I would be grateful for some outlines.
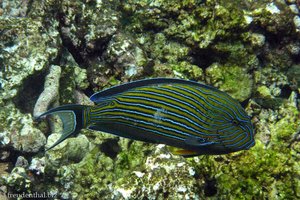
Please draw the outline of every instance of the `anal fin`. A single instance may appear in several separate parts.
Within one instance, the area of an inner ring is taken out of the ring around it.
[[[201,155],[201,153],[196,151],[186,149],[174,147],[172,146],[168,146],[169,151],[174,155],[180,155],[184,157],[191,157]]]

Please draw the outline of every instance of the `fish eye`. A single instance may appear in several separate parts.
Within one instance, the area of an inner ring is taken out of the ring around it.
[[[240,125],[240,122],[238,120],[234,119],[233,118],[232,123],[235,127],[236,126]]]

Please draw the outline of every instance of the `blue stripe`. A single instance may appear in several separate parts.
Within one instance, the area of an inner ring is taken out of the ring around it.
[[[166,102],[159,100],[155,99],[151,99],[143,97],[135,96],[136,97],[132,96],[123,95],[120,97],[131,99],[137,99],[141,100],[150,101],[164,105],[165,105],[174,109],[176,109],[182,111],[187,114],[190,115],[199,120],[200,123],[197,125],[199,126],[203,129],[206,129],[204,128],[200,125],[202,123],[209,125],[207,126],[211,125],[207,123],[208,122],[203,120],[203,119],[196,115],[188,111],[181,107],[175,106],[177,105],[170,104]]]
[[[210,92],[206,92],[203,90],[201,90],[201,92],[207,95],[210,95],[218,99],[218,98],[222,99],[227,102],[227,103],[231,105],[232,108],[236,108],[238,104],[238,107],[242,107],[240,105],[236,100],[232,99],[231,98],[231,97],[223,92],[219,91],[219,95],[217,95],[214,93]],[[239,109],[236,109],[242,117],[246,118],[247,119],[248,119],[248,115],[245,115],[245,112],[240,112],[243,110]],[[227,98],[223,98],[220,96],[221,95],[226,97]],[[198,90],[197,87],[196,89]]]
[[[179,89],[181,89],[187,92],[191,93],[203,101],[212,108],[213,108],[217,110],[221,113],[223,112],[223,110],[211,104],[202,96],[190,90],[185,89],[185,88],[173,86]],[[228,119],[223,116],[219,115],[220,116],[223,118],[225,118],[226,121],[230,121],[230,119]],[[195,90],[199,91],[198,89],[193,87],[193,89],[197,89]],[[200,103],[199,105],[201,105]],[[210,109],[212,110],[214,109]]]
[[[224,104],[223,104],[212,98],[211,99],[208,95],[208,99],[218,104],[219,105],[224,106]],[[225,110],[222,111],[224,112],[229,116],[230,116],[231,119],[234,119],[234,117],[229,113]],[[227,106],[226,108],[228,108]],[[231,109],[230,108],[230,110],[231,110]]]
[[[137,103],[132,103],[121,101],[116,99],[116,101],[120,104],[132,106],[144,108],[150,109],[156,112],[160,110],[160,108],[158,107],[149,106]],[[171,111],[167,110],[166,110],[169,115],[175,116],[189,122],[193,124],[197,127],[199,127],[199,124],[190,119],[186,117],[181,116]],[[212,129],[207,129],[209,128],[202,127],[203,129],[208,131],[212,131]],[[203,134],[203,133],[198,132],[198,130],[194,129],[193,130],[195,131],[199,133],[199,134]],[[217,134],[209,134],[212,135],[217,136]],[[152,114],[151,117],[153,118]],[[183,109],[179,110],[182,111],[182,110]],[[206,134],[204,134],[204,135],[208,135]]]
[[[184,138],[176,137],[176,136],[168,134],[167,132],[166,134],[164,133],[159,131],[155,131],[155,130],[142,127],[130,124],[124,122],[114,121],[114,123],[128,126],[135,128],[142,129],[142,130],[151,132],[155,134],[165,136],[165,137],[175,139],[180,141],[184,141],[186,139]],[[106,122],[104,119],[103,122]]]
[[[236,134],[236,133],[240,131],[241,130],[236,129],[238,130],[231,130],[234,131],[234,132],[228,135],[229,134],[223,135],[221,135],[220,138],[229,138]],[[225,143],[227,140],[224,140]]]
[[[220,96],[216,96],[215,94],[208,92],[202,91],[204,90],[199,90],[198,88],[194,88],[201,93],[202,93],[206,96],[207,96],[208,99],[218,104],[219,105],[223,107],[221,108],[220,108],[213,106],[215,108],[224,112],[231,117],[231,120],[235,118],[227,112],[225,109],[229,108],[234,114],[236,116],[235,112],[232,110],[230,106],[226,106],[226,104],[224,104],[216,100],[217,99],[221,99],[225,101],[230,105],[233,106],[238,106],[236,105],[232,105],[231,101],[233,100],[229,99],[228,100],[229,96],[225,96],[226,98],[224,98]],[[210,95],[214,97],[216,98],[211,98],[209,97]],[[210,103],[206,101],[209,105],[211,105]]]
[[[188,99],[192,101],[202,108],[204,110],[207,112],[208,111],[206,107],[203,107],[203,105],[199,104],[200,103],[196,101],[192,98],[186,95],[176,92],[176,91],[165,88],[160,87],[159,89],[165,91],[175,94],[184,98]],[[210,118],[207,116],[201,111],[195,107],[197,111],[198,112],[203,116],[206,118]],[[173,87],[177,88],[174,86],[173,86]],[[178,87],[177,89],[179,89]]]
[[[149,94],[155,96],[164,97],[162,98],[170,99],[178,103],[183,104],[192,109],[192,110],[196,110],[197,112],[201,113],[201,111],[199,111],[199,109],[194,106],[192,106],[192,105],[177,99],[169,96],[166,96],[166,95],[153,92],[145,91],[131,91],[134,93],[142,93]],[[204,118],[210,119],[210,117],[208,116],[204,116]],[[189,114],[191,114],[190,111]],[[149,100],[148,98],[147,100]],[[182,109],[181,107],[180,109]]]
[[[117,111],[127,113],[135,114],[140,115],[146,117],[150,118],[148,119],[153,119],[153,115],[142,113],[143,112],[134,111],[123,109],[113,108],[115,109],[105,110],[104,111],[99,113],[99,114],[101,113],[110,112],[110,111],[112,112]],[[163,118],[160,120],[168,122],[172,124],[177,125],[183,128],[187,129],[191,131],[194,131],[201,135],[203,135],[202,133],[196,130],[191,128],[191,127],[185,125],[178,122],[176,122],[170,119],[164,118]],[[179,131],[183,134],[187,136],[192,136],[192,134],[186,133]],[[96,116],[95,118],[97,118]],[[206,135],[205,133],[204,135]]]
[[[184,133],[175,129],[166,127],[161,125],[149,122],[144,121],[142,120],[138,120],[131,118],[129,118],[121,116],[115,116],[105,115],[105,119],[123,119],[127,121],[131,121],[136,122],[142,124],[144,124],[156,127],[166,130],[171,131],[173,131],[181,135],[188,136],[188,137],[192,136],[192,135]],[[179,139],[183,139],[185,138],[176,137],[178,136],[171,135],[167,133],[168,134],[164,134],[161,132],[156,132],[159,134],[163,135],[167,137],[172,137]],[[93,120],[94,123],[96,123],[99,121]],[[97,120],[97,117],[93,117],[96,118]]]
[[[247,138],[247,133],[243,132],[243,134],[239,134],[236,138],[246,135],[244,138],[243,136],[243,139],[236,142],[236,143],[229,145],[225,145],[230,147],[231,146],[235,146],[236,148],[243,149],[243,148],[245,145],[245,144],[241,146],[239,144],[243,142],[244,142],[245,138],[246,140]]]
[[[241,134],[237,134],[233,139],[229,139],[223,142],[231,142],[236,140],[238,140],[236,139],[240,137],[244,135]],[[234,146],[237,144],[235,143],[231,144],[227,144],[226,146]],[[245,139],[244,137],[243,141]],[[241,140],[240,139],[240,141],[241,141]]]

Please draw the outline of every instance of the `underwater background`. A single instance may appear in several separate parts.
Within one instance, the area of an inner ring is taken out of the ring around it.
[[[300,199],[300,25],[300,0],[175,0],[171,1],[155,0],[72,0],[0,0],[0,199],[13,199],[28,194],[55,199]],[[139,142],[85,129],[76,137],[68,139],[50,151],[44,152],[45,143],[52,143],[60,137],[61,123],[57,118],[35,123],[33,115],[59,105],[74,103],[92,105],[88,97],[98,91],[118,84],[151,77],[165,77],[186,79],[201,82],[215,87],[227,93],[239,101],[251,118],[255,131],[255,146],[249,150],[223,155],[207,155],[188,158],[172,155],[166,146]]]

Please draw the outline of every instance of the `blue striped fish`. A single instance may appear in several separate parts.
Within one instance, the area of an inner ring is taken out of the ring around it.
[[[195,82],[179,79],[159,78],[136,81],[110,88],[94,94],[90,98],[97,106],[71,105],[64,105],[50,110],[42,114],[39,118],[52,114],[59,115],[63,123],[63,130],[61,138],[48,149],[51,149],[70,136],[79,133],[81,129],[86,128],[93,130],[101,131],[123,137],[136,140],[153,143],[161,143],[171,146],[172,153],[186,157],[204,154],[223,154],[248,149],[255,144],[253,133],[253,127],[249,117],[239,103],[227,94],[212,87]]]

